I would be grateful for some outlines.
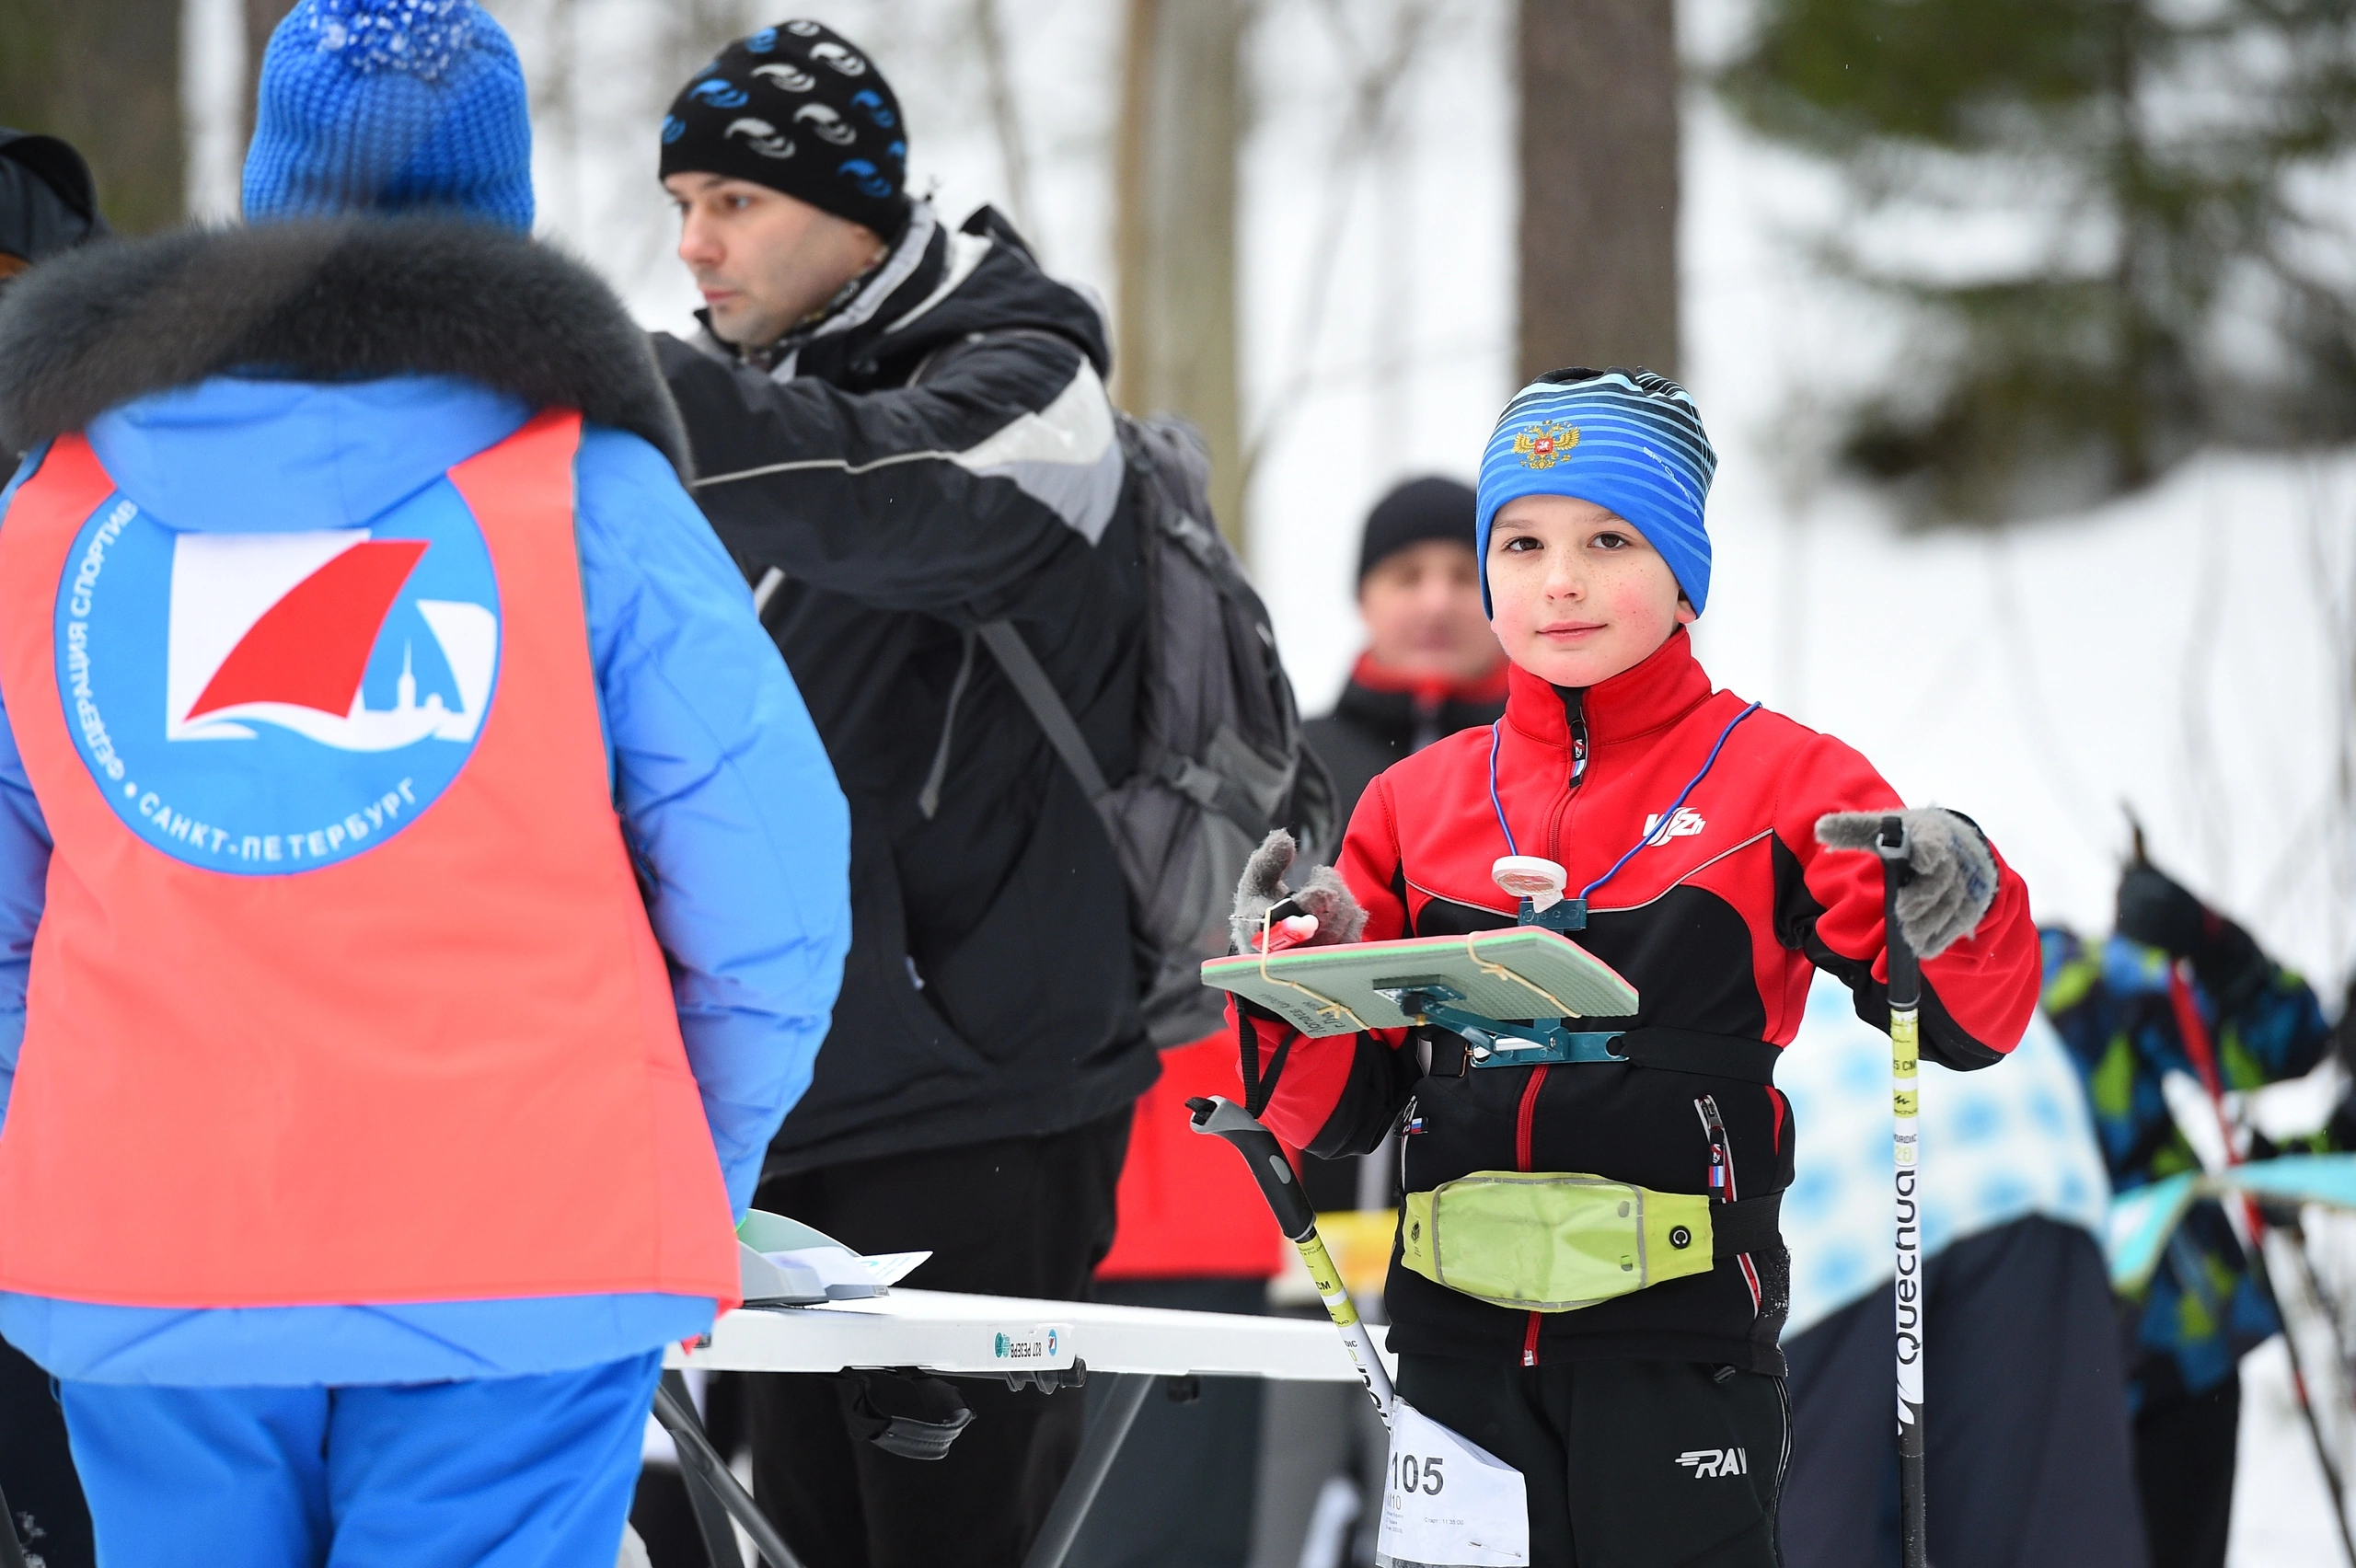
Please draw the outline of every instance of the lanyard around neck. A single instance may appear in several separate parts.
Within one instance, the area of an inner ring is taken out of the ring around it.
[[[1656,818],[1656,824],[1625,851],[1604,874],[1585,886],[1576,898],[1564,901],[1560,917],[1550,909],[1542,923],[1558,930],[1578,930],[1587,925],[1588,897],[1619,873],[1634,855],[1646,846],[1664,842],[1678,811],[1712,767],[1734,728],[1761,706],[1754,700],[1730,720],[1712,747],[1700,768],[1684,785],[1666,812]],[[1497,783],[1497,762],[1501,744],[1503,718],[1492,724],[1492,745],[1489,762],[1489,790],[1493,806],[1509,854],[1520,854],[1503,809]],[[1584,772],[1584,758],[1578,772]]]

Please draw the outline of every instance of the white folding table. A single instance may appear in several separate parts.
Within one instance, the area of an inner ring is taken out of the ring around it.
[[[714,1568],[743,1568],[728,1517],[742,1523],[772,1568],[800,1568],[703,1434],[677,1369],[827,1373],[851,1368],[913,1367],[947,1376],[1046,1375],[1040,1381],[1076,1387],[1080,1376],[1109,1378],[1110,1394],[1084,1435],[1081,1450],[1028,1557],[1024,1568],[1060,1568],[1154,1378],[1205,1375],[1243,1376],[1294,1380],[1356,1382],[1360,1379],[1332,1325],[1324,1321],[896,1289],[880,1297],[813,1306],[745,1309],[726,1314],[693,1351],[671,1350],[655,1413],[677,1444],[685,1477]]]

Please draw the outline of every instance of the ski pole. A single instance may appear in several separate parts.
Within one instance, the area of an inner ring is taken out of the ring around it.
[[[1394,1389],[1369,1335],[1317,1230],[1314,1213],[1278,1141],[1254,1116],[1222,1096],[1187,1100],[1192,1131],[1221,1137],[1241,1152],[1287,1239],[1294,1244],[1386,1428],[1391,1424]]]
[[[1898,894],[1911,878],[1909,839],[1900,815],[1883,814],[1874,847],[1883,867],[1885,930],[1892,1065],[1894,1223],[1894,1341],[1900,1474],[1901,1562],[1904,1568],[1924,1568],[1927,1559],[1923,1406],[1924,1301],[1921,1248],[1919,1110],[1919,964],[1899,918]]]

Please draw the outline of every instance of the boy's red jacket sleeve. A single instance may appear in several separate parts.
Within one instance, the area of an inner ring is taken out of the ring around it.
[[[1278,1081],[1265,1108],[1255,1107],[1266,1125],[1289,1145],[1327,1158],[1362,1151],[1381,1139],[1398,1102],[1389,1090],[1397,1072],[1396,1055],[1407,1037],[1404,1030],[1374,1031],[1350,1035],[1307,1037],[1270,1014],[1240,1015],[1232,998],[1230,1005],[1246,1051],[1257,1051],[1257,1075],[1246,1079],[1264,1083],[1274,1066]],[[1409,934],[1390,791],[1380,776],[1363,794],[1348,826],[1336,868],[1368,912],[1362,940],[1387,940]],[[1345,1100],[1362,1110],[1361,1115],[1336,1117]]]
[[[1777,938],[1852,987],[1859,1017],[1882,1028],[1888,1024],[1882,868],[1877,856],[1827,849],[1816,841],[1815,822],[1831,812],[1890,812],[1904,808],[1897,793],[1856,751],[1831,737],[1818,734],[1789,756],[1774,817],[1774,832],[1800,870],[1797,883],[1776,888]],[[1994,900],[1973,931],[1920,966],[1924,986],[1923,1043],[1927,1055],[1952,1068],[1969,1069],[1996,1062],[2020,1041],[2037,1003],[2041,974],[2038,943],[2025,883],[1991,843],[1999,876]]]

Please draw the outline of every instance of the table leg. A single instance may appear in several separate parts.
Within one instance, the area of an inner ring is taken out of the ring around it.
[[[1110,1374],[1111,1392],[1102,1412],[1087,1430],[1075,1465],[1058,1493],[1024,1564],[1024,1568],[1061,1568],[1156,1377],[1146,1373]]]
[[[655,1398],[654,1414],[673,1438],[681,1460],[681,1471],[713,1568],[743,1568],[729,1523],[731,1517],[744,1528],[769,1568],[803,1568],[776,1528],[734,1476],[702,1429],[683,1378],[676,1371],[664,1371]]]

